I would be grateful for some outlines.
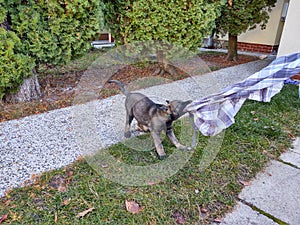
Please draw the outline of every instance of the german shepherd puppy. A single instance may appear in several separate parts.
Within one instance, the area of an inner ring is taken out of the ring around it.
[[[164,159],[166,156],[162,143],[160,136],[162,131],[165,131],[167,136],[176,147],[183,150],[188,149],[185,145],[180,144],[173,131],[172,126],[173,121],[174,121],[186,113],[185,108],[192,101],[183,101],[177,100],[171,101],[167,101],[167,105],[159,104],[155,103],[146,96],[140,93],[132,93],[125,89],[124,85],[122,82],[115,80],[110,80],[107,82],[117,84],[120,88],[122,93],[126,96],[125,104],[126,112],[126,119],[124,135],[127,139],[131,136],[130,125],[134,117],[138,121],[138,126],[142,131],[146,132],[150,131],[154,142],[159,159]]]

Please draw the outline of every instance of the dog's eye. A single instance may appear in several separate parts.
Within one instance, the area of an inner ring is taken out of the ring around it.
[[[164,106],[160,106],[160,109],[164,111],[168,111],[168,107]]]

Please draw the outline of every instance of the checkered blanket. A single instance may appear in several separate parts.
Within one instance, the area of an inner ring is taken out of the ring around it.
[[[243,81],[235,84],[226,88],[218,94],[211,95],[202,99],[194,101],[187,107],[188,111],[193,114],[195,126],[199,129],[202,134],[206,136],[213,136],[219,133],[223,130],[227,128],[235,122],[234,118],[247,98],[248,99],[259,101],[269,102],[274,95],[281,91],[285,81],[294,75],[300,72],[300,52],[291,55],[279,57],[266,67],[260,71],[247,78]]]

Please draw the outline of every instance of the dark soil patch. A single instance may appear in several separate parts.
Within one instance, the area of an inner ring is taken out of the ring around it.
[[[19,118],[52,110],[70,106],[72,105],[75,93],[75,89],[79,82],[84,70],[68,69],[61,73],[52,73],[40,74],[39,80],[43,95],[39,100],[15,104],[3,103],[0,102],[0,122]],[[115,74],[113,78],[121,81],[126,84],[137,78],[147,77],[155,75],[172,80],[179,80],[188,77],[185,73],[181,72],[176,76],[172,76],[166,73],[162,75],[156,73],[160,65],[152,63],[145,65],[128,65]],[[222,53],[204,52],[199,55],[206,63],[212,71],[253,61],[258,60],[258,58],[253,56],[239,55],[239,61],[233,62],[226,61],[226,55]],[[119,93],[119,89],[112,84],[105,84],[103,89],[100,94],[100,98],[104,98]]]

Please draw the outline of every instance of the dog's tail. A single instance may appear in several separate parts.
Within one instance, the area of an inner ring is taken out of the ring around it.
[[[117,80],[109,80],[108,83],[114,83],[118,85],[122,93],[127,96],[129,94],[128,89],[127,91],[123,83]]]

